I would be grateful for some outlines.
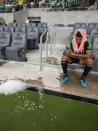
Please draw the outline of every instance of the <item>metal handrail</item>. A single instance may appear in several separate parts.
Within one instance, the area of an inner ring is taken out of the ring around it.
[[[44,35],[48,30],[47,28],[43,33],[40,38],[40,71],[42,71],[42,39]],[[46,40],[47,42],[47,39]]]

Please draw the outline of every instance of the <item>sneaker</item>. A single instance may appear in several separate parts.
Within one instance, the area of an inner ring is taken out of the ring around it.
[[[66,83],[68,79],[68,77],[66,76],[64,77],[59,81],[63,84]]]
[[[87,87],[87,83],[82,79],[80,79],[81,86],[85,88]]]

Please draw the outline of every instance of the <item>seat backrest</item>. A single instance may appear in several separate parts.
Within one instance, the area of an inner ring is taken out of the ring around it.
[[[72,32],[69,36],[69,39],[73,39],[74,32],[73,34]]]
[[[25,25],[24,27],[20,27],[18,26],[16,27],[15,28],[15,32],[24,32],[25,34],[26,30]]]
[[[75,23],[75,27],[80,28],[87,28],[87,23]]]
[[[92,29],[90,33],[89,38],[92,40],[94,34],[97,33],[98,33],[98,29]]]
[[[36,27],[36,23],[28,23],[27,25],[27,29],[29,27]]]
[[[98,23],[88,23],[88,28],[92,28],[93,26],[93,28],[98,27]]]
[[[11,27],[16,27],[17,25],[17,23],[15,22],[11,22],[7,25]]]
[[[26,33],[14,32],[12,36],[12,45],[18,44],[18,46],[25,45],[26,43]]]
[[[74,27],[73,30],[73,34],[77,29],[81,29],[77,27]],[[87,28],[85,27],[86,28],[81,28],[84,29],[87,33]]]
[[[0,27],[0,32],[3,32],[4,29],[2,25]]]
[[[37,39],[39,35],[38,30],[38,28],[34,27],[36,28],[32,27],[31,28],[27,28],[27,39],[31,39],[36,38]]]
[[[26,27],[26,24],[24,23],[17,23],[17,26],[20,27]]]
[[[96,49],[98,50],[98,33],[95,33],[93,36],[92,46],[93,50],[97,50]]]
[[[0,32],[0,43],[10,43],[10,33],[8,32]]]
[[[6,26],[4,26],[4,31],[7,32],[13,33],[14,31],[14,27]]]
[[[47,27],[47,23],[43,22],[44,23],[38,23],[38,28],[42,28],[46,29]]]

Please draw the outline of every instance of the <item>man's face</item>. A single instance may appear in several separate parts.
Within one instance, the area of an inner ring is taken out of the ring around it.
[[[77,44],[81,44],[83,38],[81,37],[77,37],[76,35],[76,40]]]

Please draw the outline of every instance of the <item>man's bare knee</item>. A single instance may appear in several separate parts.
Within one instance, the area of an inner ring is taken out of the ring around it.
[[[93,59],[89,58],[88,60],[87,58],[87,64],[89,65],[93,65],[94,64]]]
[[[68,57],[66,56],[62,56],[61,61],[68,61]]]

